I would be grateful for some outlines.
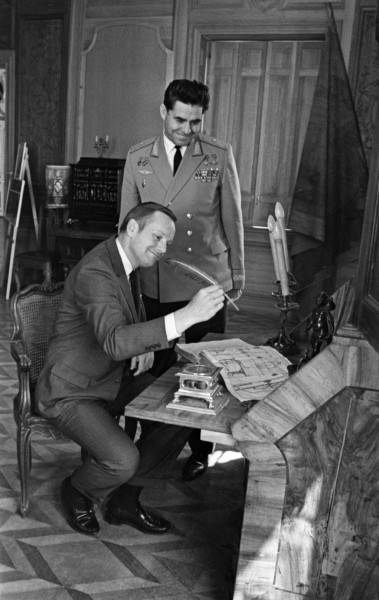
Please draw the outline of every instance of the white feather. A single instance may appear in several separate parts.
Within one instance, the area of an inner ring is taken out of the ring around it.
[[[187,275],[191,275],[193,280],[194,279],[198,281],[202,283],[206,283],[210,285],[218,285],[218,282],[206,273],[199,268],[174,258],[165,258],[164,262],[178,268],[182,269]],[[228,302],[239,312],[239,309],[232,299],[228,295],[225,291],[224,295]]]

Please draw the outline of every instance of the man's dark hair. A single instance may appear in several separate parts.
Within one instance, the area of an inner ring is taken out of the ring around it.
[[[130,220],[133,219],[138,223],[141,230],[154,212],[160,212],[165,214],[175,223],[177,219],[174,213],[166,206],[153,202],[148,202],[139,204],[131,209],[129,211],[124,218],[120,226],[119,231],[122,232],[126,231],[127,225]]]
[[[181,79],[176,79],[169,84],[165,91],[163,102],[167,110],[172,110],[176,101],[179,101],[183,103],[202,107],[203,114],[208,108],[210,99],[208,86],[195,80]]]

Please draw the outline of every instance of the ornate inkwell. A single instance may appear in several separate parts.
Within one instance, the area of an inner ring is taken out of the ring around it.
[[[173,408],[190,411],[211,414],[216,414],[225,407],[229,399],[228,395],[220,381],[220,374],[221,368],[210,365],[198,364],[185,364],[183,367],[176,375],[179,379],[179,388],[174,394],[174,398],[167,406]]]

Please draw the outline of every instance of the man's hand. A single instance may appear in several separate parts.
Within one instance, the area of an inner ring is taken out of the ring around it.
[[[242,293],[242,289],[236,289],[234,288],[226,292],[229,297],[233,300],[237,300],[241,297]]]
[[[132,370],[136,369],[133,375],[139,375],[149,370],[153,366],[154,358],[154,352],[149,352],[136,356],[132,357],[131,360],[130,369]]]
[[[175,323],[177,330],[180,334],[191,326],[197,323],[209,320],[211,318],[223,307],[224,301],[224,294],[222,288],[217,285],[213,285],[202,289],[191,299],[191,300],[186,306],[174,312]]]

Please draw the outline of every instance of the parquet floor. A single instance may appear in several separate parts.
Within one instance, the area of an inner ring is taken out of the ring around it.
[[[7,302],[0,300],[0,535],[0,600],[168,600],[230,600],[233,587],[243,505],[244,460],[239,453],[217,447],[211,458],[208,474],[190,484],[180,480],[181,469],[188,452],[185,448],[177,460],[145,482],[142,500],[145,505],[155,508],[173,524],[172,530],[163,536],[149,536],[127,526],[112,526],[100,520],[101,532],[94,538],[75,533],[67,524],[62,514],[59,498],[59,487],[63,478],[71,472],[80,459],[76,444],[33,438],[33,467],[31,477],[31,504],[27,518],[21,518],[17,511],[19,484],[16,457],[15,429],[12,413],[12,400],[17,391],[16,370],[9,352],[10,323]],[[275,332],[275,315],[261,307],[256,312],[253,306],[247,306],[245,311],[234,313],[228,328],[238,336],[240,331],[253,332],[257,344]]]

